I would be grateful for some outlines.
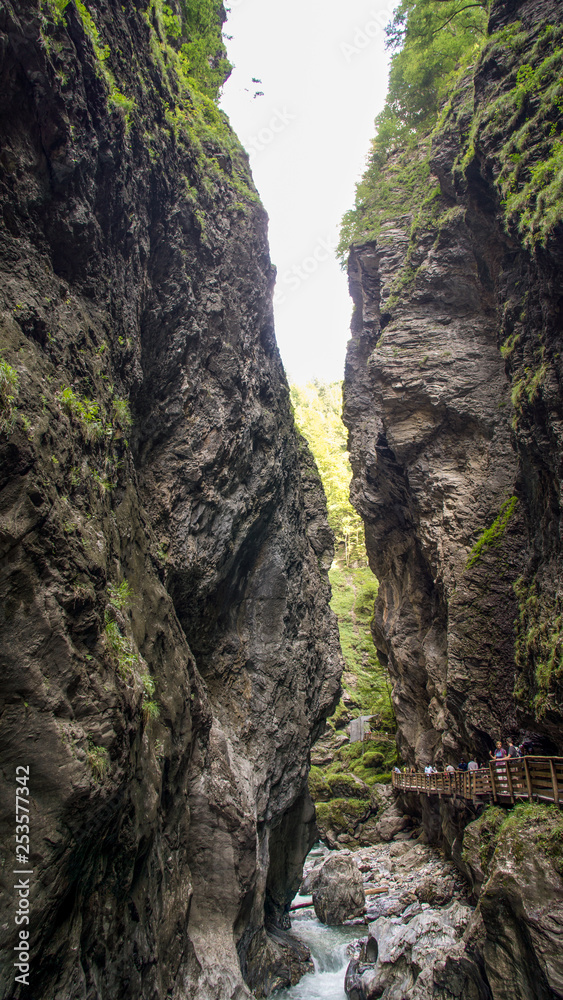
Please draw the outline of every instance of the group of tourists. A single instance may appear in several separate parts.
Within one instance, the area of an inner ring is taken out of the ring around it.
[[[502,742],[498,739],[494,750],[489,753],[490,760],[495,761],[501,761],[524,756],[525,750],[524,745],[516,746],[512,740],[508,740],[507,749],[503,748]],[[456,771],[475,771],[488,768],[488,762],[480,763],[473,759],[467,761],[463,757],[456,767],[450,763],[445,766],[444,773],[455,773]],[[415,774],[419,772],[415,766],[403,767],[403,773],[397,765],[393,770],[397,773]],[[424,769],[424,775],[430,775],[440,773],[432,764],[427,764]]]
[[[508,750],[504,749],[500,740],[496,741],[496,749],[489,754],[491,759],[501,760],[515,758],[519,758],[525,755],[523,745],[517,746],[511,741],[508,742]]]

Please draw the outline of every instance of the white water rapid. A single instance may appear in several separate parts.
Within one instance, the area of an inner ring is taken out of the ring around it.
[[[276,1000],[346,1000],[344,989],[345,973],[350,960],[347,949],[349,942],[363,936],[365,932],[365,925],[332,927],[321,923],[315,915],[312,905],[310,909],[299,910],[292,914],[292,933],[306,944],[310,949],[314,964],[314,972],[307,974],[294,986],[275,993]],[[324,850],[318,845],[310,852],[306,864],[307,868],[323,857]],[[294,900],[295,904],[310,902],[312,897],[298,895]]]
[[[347,946],[350,941],[362,936],[363,930],[362,926],[352,927],[329,927],[319,922],[312,909],[298,912],[292,921],[292,933],[309,946],[314,962],[315,971],[304,976],[294,987],[276,992],[276,1000],[346,1000],[344,989],[345,972],[350,959],[347,953]],[[296,902],[305,901],[305,898],[297,897]]]

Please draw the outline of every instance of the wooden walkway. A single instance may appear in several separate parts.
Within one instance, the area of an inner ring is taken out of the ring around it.
[[[507,760],[491,761],[487,768],[471,771],[441,772],[429,775],[422,773],[392,773],[392,785],[398,790],[442,797],[460,798],[475,803],[493,802],[502,805],[510,805],[520,801],[537,801],[556,804],[563,808],[563,757],[526,756]]]

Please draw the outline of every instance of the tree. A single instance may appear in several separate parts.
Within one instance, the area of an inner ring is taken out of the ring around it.
[[[349,489],[351,473],[347,450],[346,432],[341,420],[342,402],[342,386],[340,382],[325,383],[317,379],[302,386],[290,385],[295,421],[298,429],[308,441],[316,461],[327,499],[328,521],[335,535],[336,545],[341,551],[347,566],[351,561],[366,563],[363,523],[349,501]]]

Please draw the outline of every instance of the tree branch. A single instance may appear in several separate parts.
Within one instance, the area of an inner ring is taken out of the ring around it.
[[[483,3],[471,3],[461,8],[452,14],[442,25],[432,32],[432,37],[439,33],[445,27],[457,16],[465,10],[473,8],[478,8],[485,9]],[[446,0],[438,0],[438,2],[446,2]]]

